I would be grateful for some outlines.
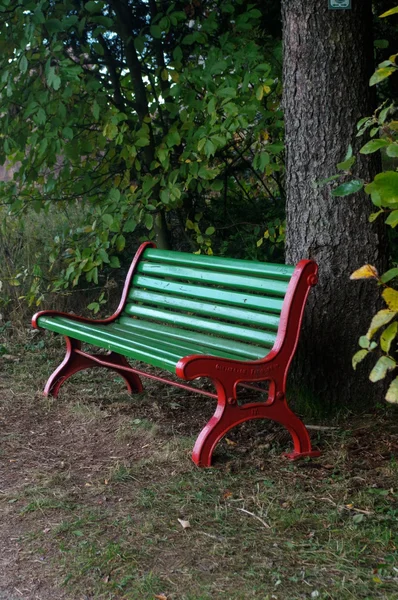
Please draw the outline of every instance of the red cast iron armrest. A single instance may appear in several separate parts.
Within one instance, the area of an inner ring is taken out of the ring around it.
[[[237,360],[221,358],[209,355],[189,355],[179,360],[176,366],[176,372],[177,376],[185,380],[189,381],[199,377],[210,377],[215,379],[224,378],[224,374],[229,374],[236,382],[241,381],[254,381],[263,379],[268,377],[278,353],[273,351],[265,358],[254,361]]]
[[[157,246],[152,242],[144,242],[138,249],[130,266],[124,285],[120,302],[114,314],[104,319],[93,319],[86,317],[76,315],[52,310],[47,310],[41,311],[35,314],[32,319],[32,325],[35,329],[39,329],[38,319],[43,316],[48,316],[52,317],[56,316],[65,317],[75,321],[94,324],[105,324],[110,323],[116,320],[122,312],[125,306],[133,277],[137,266],[145,249],[149,247],[153,248]]]

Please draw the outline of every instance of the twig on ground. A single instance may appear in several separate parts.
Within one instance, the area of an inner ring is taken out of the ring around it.
[[[267,523],[257,515],[243,508],[241,508],[237,507],[236,510],[243,512],[253,517],[262,523],[265,528],[270,529],[270,525]]]

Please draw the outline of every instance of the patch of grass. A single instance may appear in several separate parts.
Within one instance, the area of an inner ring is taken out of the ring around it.
[[[0,401],[4,420],[2,470],[5,491],[0,503],[11,529],[0,533],[0,548],[6,548],[12,535],[19,536],[21,572],[4,574],[11,583],[33,573],[45,581],[41,600],[78,599],[84,594],[92,600],[151,600],[164,594],[168,600],[331,600],[398,600],[397,467],[398,427],[384,411],[339,424],[339,428],[314,433],[324,453],[317,460],[288,463],[278,455],[285,446],[285,438],[272,439],[275,430],[258,421],[253,428],[245,427],[218,448],[216,467],[198,470],[189,460],[198,424],[204,421],[201,403],[168,392],[168,402],[157,404],[158,390],[147,383],[147,392],[127,402],[120,402],[120,385],[110,379],[104,383],[89,372],[67,384],[59,401],[40,400],[38,377],[44,380],[63,353],[55,348],[49,350],[49,360],[42,360],[36,350],[26,350],[26,362],[8,364],[2,386],[13,390],[13,399]],[[31,377],[35,365],[37,376]]]
[[[130,439],[138,432],[140,433],[144,432],[150,436],[156,436],[159,430],[158,426],[154,423],[144,418],[135,418],[128,420],[121,423],[117,430],[116,434],[118,439],[122,441]]]
[[[53,498],[36,498],[23,507],[20,514],[25,514],[29,512],[39,511],[44,512],[51,510],[72,510],[75,508],[75,504],[65,501],[60,501]]]

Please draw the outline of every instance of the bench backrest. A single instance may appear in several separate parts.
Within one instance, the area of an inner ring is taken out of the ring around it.
[[[157,323],[162,327],[167,324],[187,329],[187,338],[189,338],[189,330],[213,335],[238,343],[242,342],[252,344],[264,349],[264,356],[273,346],[276,338],[283,302],[294,267],[289,266],[226,258],[147,248],[144,252],[136,267],[122,315],[151,321]]]

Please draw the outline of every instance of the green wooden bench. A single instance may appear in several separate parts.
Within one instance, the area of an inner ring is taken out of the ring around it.
[[[141,245],[134,258],[127,276],[119,307],[108,319],[95,320],[49,310],[37,313],[32,320],[33,327],[46,329],[65,335],[67,349],[65,358],[48,380],[44,393],[55,396],[66,379],[81,369],[101,366],[113,369],[124,378],[131,393],[142,391],[141,375],[217,399],[217,407],[213,416],[201,431],[193,450],[193,461],[200,466],[210,466],[214,447],[227,432],[237,425],[251,419],[268,418],[279,422],[291,432],[295,450],[286,456],[292,459],[307,456],[318,456],[319,452],[312,449],[308,433],[303,423],[288,407],[285,394],[287,372],[296,348],[305,304],[311,286],[317,282],[317,266],[313,261],[303,260],[296,267],[160,250],[151,241]],[[237,386],[264,392],[262,381],[268,382],[268,394],[263,402],[238,403]],[[210,378],[215,386],[215,393],[181,382],[193,380],[200,377]],[[107,350],[108,354],[90,353],[82,350],[82,342]],[[161,368],[161,374],[145,371],[145,365]],[[176,381],[164,376],[163,370],[175,374]],[[133,367],[127,359],[135,361]]]

